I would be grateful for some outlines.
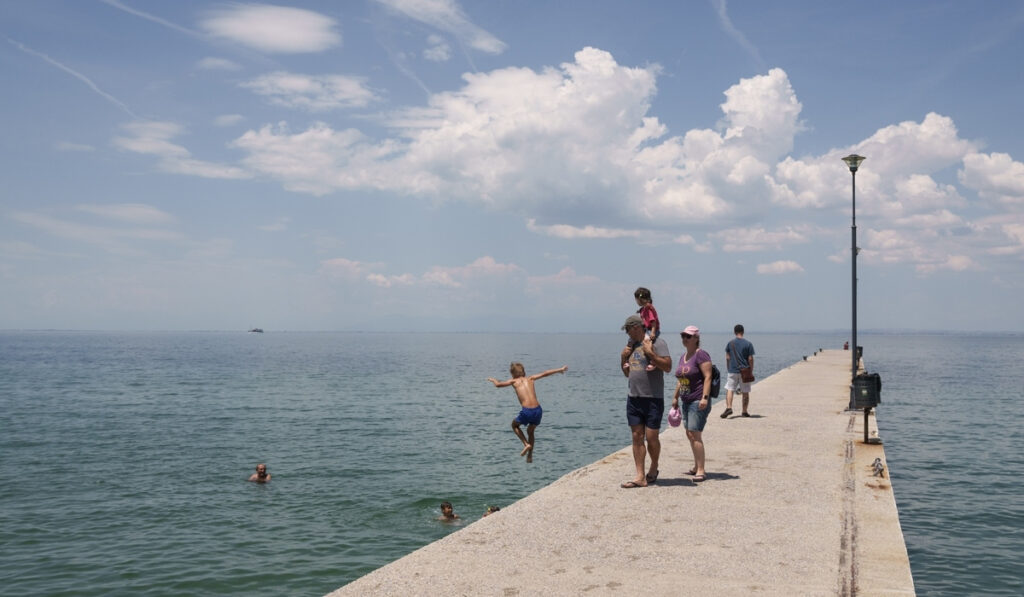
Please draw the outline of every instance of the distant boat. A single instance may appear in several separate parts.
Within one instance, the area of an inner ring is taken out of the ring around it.
[[[261,328],[256,327],[258,328],[253,328],[248,331],[251,333],[264,333],[264,330]]]

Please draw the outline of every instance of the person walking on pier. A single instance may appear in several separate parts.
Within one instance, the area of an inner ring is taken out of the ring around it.
[[[705,461],[705,448],[702,438],[702,433],[711,410],[710,395],[712,372],[712,364],[710,355],[700,347],[700,331],[696,326],[690,325],[681,334],[684,350],[675,373],[678,382],[672,401],[672,407],[676,408],[682,399],[683,422],[694,458],[694,465],[687,474],[693,475],[693,481],[700,482],[706,480]]]
[[[752,343],[744,338],[744,327],[741,323],[734,326],[735,338],[728,343],[725,350],[728,376],[726,384],[726,408],[720,416],[726,418],[733,414],[732,407],[734,392],[740,392],[742,396],[742,417],[749,417],[749,404],[751,383],[754,379],[753,373],[754,357],[755,351]]]
[[[626,347],[620,352],[621,370],[628,379],[626,414],[632,437],[632,448],[636,469],[635,479],[620,484],[622,488],[644,487],[657,481],[660,450],[659,434],[664,410],[664,374],[670,370],[672,361],[667,344],[660,337],[653,339],[647,335],[642,317],[634,314],[629,316],[622,327],[629,337]],[[650,467],[645,474],[646,458],[649,453],[651,461]],[[648,371],[649,364],[654,366]]]

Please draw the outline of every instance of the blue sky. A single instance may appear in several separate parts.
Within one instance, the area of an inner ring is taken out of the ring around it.
[[[0,197],[0,329],[285,330],[613,332],[636,307],[631,294],[637,286],[650,287],[666,332],[691,324],[721,332],[742,321],[749,332],[847,329],[850,323],[850,173],[840,158],[854,151],[867,157],[857,176],[859,328],[877,329],[1024,331],[1024,149],[1019,106],[1024,93],[1024,2],[738,2],[355,0],[273,4],[130,0],[44,0],[0,3],[0,110],[3,181]]]

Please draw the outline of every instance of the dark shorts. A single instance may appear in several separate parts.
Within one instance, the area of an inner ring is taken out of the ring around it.
[[[538,425],[541,423],[543,409],[539,406],[535,408],[522,408],[520,412],[514,420],[517,424]]]
[[[664,399],[660,398],[655,398],[627,397],[627,404],[626,411],[628,423],[631,427],[642,424],[651,429],[660,429],[664,410]]]

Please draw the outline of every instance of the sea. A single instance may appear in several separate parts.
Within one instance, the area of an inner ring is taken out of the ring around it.
[[[38,596],[323,595],[460,527],[437,522],[440,502],[449,500],[465,525],[481,517],[490,505],[504,507],[564,475],[629,445],[629,433],[623,419],[625,383],[618,369],[624,334],[269,332],[264,333],[0,331],[0,594]],[[881,404],[876,410],[917,592],[921,595],[1024,595],[1024,449],[1022,445],[1024,334],[860,333],[866,368],[882,376]],[[567,365],[569,371],[536,382],[544,412],[532,465],[519,456],[520,444],[508,427],[519,408],[511,388],[494,388],[485,378],[507,379],[510,361],[522,361],[528,374]],[[747,333],[756,348],[756,373],[761,379],[821,349],[841,349],[847,333],[764,334]],[[732,334],[704,333],[701,344],[718,360]],[[273,480],[265,485],[246,482],[258,462],[266,463]],[[681,349],[677,337],[668,338],[674,359]],[[758,402],[755,384],[751,411],[772,407]]]

